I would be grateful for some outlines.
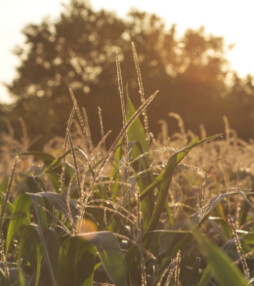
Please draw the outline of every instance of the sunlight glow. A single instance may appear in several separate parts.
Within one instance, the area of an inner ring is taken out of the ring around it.
[[[107,10],[116,11],[119,16],[124,17],[131,7],[136,7],[140,10],[154,13],[163,18],[169,27],[175,22],[177,25],[177,30],[180,35],[188,28],[198,29],[201,25],[205,27],[205,33],[224,37],[227,44],[236,44],[233,50],[228,53],[227,58],[232,62],[231,66],[242,77],[249,73],[254,74],[254,59],[253,55],[254,45],[254,40],[252,36],[252,29],[254,25],[254,18],[253,16],[254,4],[253,0],[248,0],[242,1],[238,0],[232,1],[227,0],[223,1],[218,0],[210,1],[195,0],[191,1],[187,0],[170,1],[160,0],[153,1],[141,0],[128,0],[119,2],[115,0],[90,0],[91,5],[97,10],[103,8]],[[0,101],[8,101],[9,98],[6,90],[2,83],[11,81],[16,76],[15,69],[18,65],[18,59],[11,53],[17,44],[21,44],[24,40],[21,32],[24,26],[29,23],[39,23],[46,15],[55,18],[60,14],[62,3],[68,3],[70,0],[46,0],[42,1],[26,0],[9,0],[0,2],[0,68]]]

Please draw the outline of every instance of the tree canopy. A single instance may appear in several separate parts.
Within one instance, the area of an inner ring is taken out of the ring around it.
[[[223,129],[222,115],[227,115],[233,122],[234,127],[242,131],[241,136],[247,138],[254,135],[254,130],[241,130],[241,124],[254,120],[252,108],[254,87],[250,76],[247,81],[240,79],[235,73],[231,89],[225,83],[228,76],[231,72],[225,55],[228,48],[224,42],[223,38],[205,34],[204,27],[197,30],[187,30],[183,36],[178,36],[176,24],[168,28],[162,19],[153,14],[138,11],[134,9],[130,11],[127,17],[123,19],[111,12],[105,11],[94,11],[90,5],[83,1],[75,0],[64,8],[59,18],[53,21],[48,19],[37,25],[31,24],[24,28],[23,33],[26,39],[24,46],[17,47],[15,53],[20,59],[20,65],[17,70],[18,76],[9,86],[9,91],[16,99],[13,115],[23,117],[27,125],[29,134],[32,138],[42,133],[44,142],[56,135],[63,135],[71,106],[68,88],[73,90],[80,105],[86,108],[95,140],[99,140],[100,132],[98,127],[97,106],[102,108],[105,128],[117,132],[121,126],[120,101],[118,93],[115,58],[116,50],[121,61],[124,84],[134,102],[138,103],[139,99],[135,70],[130,43],[134,42],[137,50],[146,93],[147,96],[155,90],[159,88],[160,94],[148,111],[150,118],[151,129],[155,134],[158,129],[158,120],[163,119],[172,124],[168,116],[169,111],[177,112],[181,115],[186,123],[187,127],[197,131],[201,122],[205,125],[209,133],[219,132]],[[243,115],[240,121],[236,120],[233,115],[236,112]]]

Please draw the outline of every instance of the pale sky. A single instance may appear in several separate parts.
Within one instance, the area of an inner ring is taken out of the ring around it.
[[[187,28],[192,28],[196,29],[203,25],[205,29],[206,34],[213,34],[216,36],[223,36],[228,44],[236,43],[234,50],[229,52],[227,57],[231,62],[231,66],[242,77],[249,73],[254,75],[254,39],[253,35],[254,21],[253,13],[254,9],[254,0],[153,0],[90,0],[90,2],[95,9],[115,10],[119,16],[123,16],[128,12],[131,7],[136,7],[141,10],[155,13],[166,21],[169,26],[175,22],[177,25],[177,30],[181,36]],[[0,0],[0,102],[4,102],[8,101],[8,93],[1,82],[10,82],[15,76],[15,68],[19,63],[18,59],[11,53],[16,44],[21,44],[24,40],[21,31],[26,24],[33,23],[40,23],[42,19],[47,16],[53,19],[59,15],[62,8],[60,3],[69,3],[69,0]]]

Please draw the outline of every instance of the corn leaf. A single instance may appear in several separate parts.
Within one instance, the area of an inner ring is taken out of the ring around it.
[[[169,159],[167,164],[165,168],[161,173],[161,174],[156,177],[153,183],[144,190],[141,194],[142,198],[153,190],[155,186],[158,188],[158,197],[148,226],[145,230],[149,231],[154,229],[161,214],[164,209],[163,207],[167,196],[169,187],[176,167],[183,159],[187,155],[191,149],[205,142],[208,142],[222,135],[215,135],[210,137],[209,137],[202,140],[198,140],[198,138],[192,142],[192,144],[179,150],[173,155]]]
[[[142,124],[139,118],[136,118],[135,120],[128,130],[127,133],[128,143],[133,142],[133,144],[130,157],[130,161],[133,161],[132,166],[136,173],[147,171],[144,174],[136,176],[136,180],[140,189],[140,193],[149,185],[153,182],[153,176],[149,170],[151,163],[149,156],[149,147]],[[141,202],[141,208],[143,216],[143,223],[145,227],[147,226],[151,217],[154,204],[154,195],[151,191],[148,196],[143,200]],[[135,109],[129,97],[127,97],[126,116],[126,121],[128,121],[135,112]]]
[[[112,232],[106,231],[100,231],[102,232],[90,233],[82,233],[78,235],[80,237],[85,240],[89,241],[91,244],[95,246],[98,252],[105,271],[110,279],[114,283],[118,286],[123,286],[127,285],[126,269],[124,256],[123,255],[118,242]]]
[[[76,286],[92,286],[94,271],[96,260],[96,252],[94,248],[91,243],[79,237],[72,237],[66,240],[65,240],[60,249],[59,256],[58,265],[57,286],[67,286],[71,285]]]
[[[233,286],[245,286],[249,285],[239,270],[222,250],[207,239],[197,232],[195,232],[194,236],[198,243],[201,250],[209,264],[209,266],[217,282],[222,286],[228,285]]]
[[[13,218],[11,220],[9,224],[6,241],[6,255],[9,251],[9,249],[12,241],[17,232],[20,230],[23,225],[29,225],[30,220],[29,215],[29,209],[32,202],[29,196],[25,194],[20,194],[14,203],[14,209],[12,214]]]

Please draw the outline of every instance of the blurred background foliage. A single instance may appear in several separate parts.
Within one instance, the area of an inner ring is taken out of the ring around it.
[[[102,114],[105,129],[113,131],[107,143],[114,139],[122,124],[120,102],[118,91],[115,58],[116,50],[120,57],[125,88],[136,105],[140,105],[140,100],[131,48],[131,41],[135,43],[139,58],[146,96],[159,88],[160,92],[153,104],[148,109],[150,129],[156,136],[160,130],[158,121],[162,119],[168,123],[170,135],[178,129],[176,120],[168,116],[169,111],[179,113],[183,119],[187,128],[199,134],[200,123],[204,125],[208,135],[224,131],[223,115],[227,116],[231,127],[237,131],[238,136],[246,140],[254,136],[254,84],[252,75],[242,79],[231,69],[226,57],[226,52],[230,47],[225,44],[223,38],[207,35],[202,27],[197,30],[187,30],[183,36],[177,36],[177,26],[167,28],[163,20],[154,15],[132,9],[126,18],[122,19],[112,12],[104,11],[96,11],[86,2],[76,0],[65,6],[59,18],[54,21],[46,19],[39,25],[31,24],[25,27],[23,31],[27,42],[22,46],[16,47],[15,52],[21,61],[17,71],[17,78],[8,86],[10,94],[15,98],[15,103],[8,107],[0,106],[0,130],[5,133],[7,129],[6,118],[11,123],[16,137],[21,136],[20,117],[24,120],[28,137],[32,139],[42,135],[29,149],[39,149],[54,136],[63,136],[72,106],[68,88],[73,90],[80,105],[86,108],[94,141],[98,142],[101,134],[99,129],[98,106],[102,107]]]

